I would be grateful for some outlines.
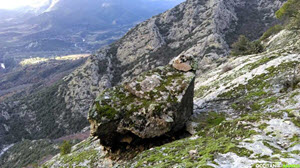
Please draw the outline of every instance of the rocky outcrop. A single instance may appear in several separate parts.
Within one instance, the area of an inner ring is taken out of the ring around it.
[[[198,84],[195,85],[195,102],[196,106],[194,113],[195,120],[187,124],[188,129],[193,136],[175,141],[155,147],[138,154],[134,159],[127,159],[122,163],[111,162],[113,167],[212,167],[216,168],[231,167],[258,167],[258,165],[274,166],[274,163],[281,167],[286,164],[300,164],[299,151],[300,153],[300,115],[299,111],[300,101],[300,54],[299,56],[300,47],[299,32],[288,31],[284,30],[276,35],[270,37],[267,42],[266,52],[259,54],[235,57],[231,58],[228,62],[204,73],[196,80]],[[82,156],[83,151],[78,154],[77,151],[70,153],[72,159],[67,160],[62,157],[58,156],[46,164],[48,167],[58,167],[64,165],[82,165],[94,160],[89,158],[99,158],[104,155],[102,150],[95,156],[87,156],[78,163],[73,163],[76,158],[74,154]],[[120,140],[124,143],[133,143],[134,139],[126,136]],[[95,162],[104,165],[107,158],[103,157]],[[156,79],[154,84],[145,86],[150,89],[154,86],[158,85]],[[224,71],[224,66],[230,66],[229,70]],[[91,148],[88,146],[83,148],[86,151]],[[58,166],[50,166],[55,164]],[[177,71],[181,73],[186,72]]]
[[[68,85],[65,102],[72,112],[86,115],[89,107],[98,93],[109,87],[114,86],[124,81],[156,67],[168,64],[170,60],[179,55],[193,55],[197,57],[199,69],[198,74],[216,66],[214,60],[221,59],[228,54],[231,42],[235,40],[239,34],[251,34],[251,39],[257,39],[270,25],[275,24],[274,13],[282,4],[281,0],[272,1],[254,0],[250,2],[246,0],[211,0],[207,1],[201,0],[188,0],[174,8],[141,23],[131,30],[122,38],[108,47],[102,49],[95,54],[91,56],[85,65],[67,77]],[[244,17],[254,13],[258,17]],[[246,28],[250,25],[255,25],[255,29]],[[180,67],[186,69],[190,69],[190,67]]]
[[[130,81],[118,86],[106,90],[99,95],[92,106],[88,115],[88,118],[91,124],[91,134],[100,138],[102,144],[106,146],[114,146],[122,142],[127,144],[134,143],[135,139],[145,139],[158,137],[167,134],[172,134],[182,129],[193,112],[194,81],[195,75],[193,71],[188,71],[186,72],[178,70],[169,65],[163,67],[159,67],[147,72],[143,73]],[[190,66],[188,58],[186,60],[185,65]]]

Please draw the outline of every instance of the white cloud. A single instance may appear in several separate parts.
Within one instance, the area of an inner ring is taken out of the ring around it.
[[[11,10],[12,9],[16,9],[22,7],[27,7],[25,6],[36,8],[40,7],[44,5],[50,1],[48,0],[0,0],[0,9],[7,9]]]

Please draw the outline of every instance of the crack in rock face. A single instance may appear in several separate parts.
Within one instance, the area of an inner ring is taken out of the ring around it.
[[[195,73],[190,68],[190,71],[182,71],[177,69],[170,65],[159,67],[150,71],[143,73],[129,82],[125,82],[124,84],[105,90],[99,95],[90,109],[88,117],[91,125],[91,135],[94,136],[99,137],[103,145],[109,147],[114,147],[122,144],[126,145],[133,144],[138,141],[165,136],[171,136],[184,128],[187,121],[193,112],[193,105],[194,87]],[[192,58],[180,56],[176,59],[180,59],[182,63],[191,66]]]

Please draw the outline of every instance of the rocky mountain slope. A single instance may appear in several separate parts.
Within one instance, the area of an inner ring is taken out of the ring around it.
[[[47,93],[53,100],[57,100],[57,95],[62,101],[54,102],[48,106],[48,110],[53,111],[52,106],[56,108],[63,106],[57,113],[62,117],[64,113],[69,115],[65,118],[69,120],[73,118],[85,118],[90,105],[98,93],[105,88],[110,87],[128,78],[137,75],[142,72],[158,66],[167,64],[173,58],[181,53],[194,55],[199,58],[200,69],[203,71],[207,69],[212,61],[219,59],[228,54],[230,41],[226,41],[226,34],[237,31],[242,32],[248,31],[245,27],[237,27],[238,24],[247,24],[256,23],[258,29],[252,30],[253,38],[259,37],[263,30],[276,21],[273,12],[281,6],[281,1],[263,1],[265,2],[255,1],[256,5],[252,5],[247,1],[222,1],[212,0],[208,1],[196,0],[189,0],[184,3],[164,13],[154,17],[138,25],[132,29],[121,39],[110,46],[102,49],[98,52],[90,57],[84,65],[76,70],[70,75],[64,78],[61,84],[57,85],[45,90],[47,92],[52,90],[51,94]],[[22,103],[17,105],[15,102],[21,103],[18,99],[14,101],[1,102],[1,107],[2,114],[13,113],[16,111],[24,111]],[[249,17],[246,23],[241,23],[242,17],[256,11],[257,15],[263,17],[263,21],[257,22],[258,18]],[[68,122],[58,122],[53,119],[47,121],[51,123],[54,122],[67,126],[69,132]],[[27,114],[35,114],[37,109],[33,106]],[[27,102],[35,104],[35,100],[29,101],[29,97],[26,97]],[[248,10],[248,6],[253,6],[253,9]],[[31,134],[29,130],[25,131],[23,126],[22,130]],[[55,131],[54,126],[48,129]],[[77,132],[79,129],[70,129]],[[5,117],[5,120],[12,120]],[[49,117],[46,114],[45,118]],[[43,125],[45,123],[39,122]]]
[[[75,112],[78,107],[78,103],[81,104],[80,112],[86,114],[88,106],[91,102],[99,92],[99,91],[139,74],[144,71],[151,69],[158,66],[165,65],[173,58],[180,54],[192,55],[196,56],[199,60],[200,73],[213,66],[212,62],[222,62],[222,58],[228,54],[231,42],[235,37],[229,40],[225,37],[233,32],[245,32],[249,31],[252,39],[259,38],[267,27],[277,22],[274,17],[274,11],[279,8],[282,3],[281,1],[271,2],[267,1],[263,3],[259,1],[255,1],[256,5],[252,5],[247,1],[203,1],[199,0],[195,1],[190,0],[160,15],[154,17],[138,25],[127,33],[123,38],[106,48],[100,50],[96,55],[92,56],[84,66],[76,71],[67,78],[71,80],[68,85],[68,104]],[[249,14],[256,11],[257,16],[263,17],[262,21],[258,22],[262,18],[248,18],[247,22],[243,23],[242,17]],[[238,25],[257,23],[256,29],[247,29],[246,26],[239,27]],[[84,93],[89,90],[93,97]],[[248,6],[253,6],[254,9],[248,9]],[[84,101],[74,102],[79,99]],[[78,76],[83,77],[81,80]]]
[[[11,124],[2,125],[3,129],[1,138],[4,146],[12,143],[11,139],[6,139],[8,131],[4,128],[12,129],[14,121],[21,121],[24,127],[18,127],[20,133],[18,138],[27,138],[31,139],[42,138],[54,138],[61,135],[79,131],[87,126],[86,119],[87,113],[97,95],[105,89],[129,80],[143,72],[168,63],[173,58],[181,54],[196,56],[199,60],[199,68],[196,79],[196,89],[195,112],[200,112],[206,110],[218,112],[224,110],[228,97],[217,99],[219,93],[228,92],[231,85],[236,83],[230,83],[225,87],[217,83],[215,87],[211,87],[211,93],[206,92],[212,83],[206,84],[206,76],[213,77],[209,81],[214,81],[221,72],[213,68],[221,69],[220,64],[225,63],[231,43],[236,40],[239,34],[246,34],[252,39],[258,39],[266,29],[278,21],[274,18],[274,12],[282,5],[283,1],[277,0],[273,1],[261,0],[248,1],[244,0],[211,0],[207,1],[201,0],[188,0],[174,8],[143,22],[132,29],[122,38],[108,47],[102,49],[88,59],[85,64],[66,77],[59,83],[44,90],[46,92],[39,92],[41,96],[34,95],[26,98],[26,103],[19,98],[12,101],[0,102],[2,117],[7,116],[8,112],[13,113],[17,111],[22,112],[26,111],[26,115],[18,115],[14,118],[9,117],[3,118],[5,122]],[[64,156],[70,158],[65,160],[64,157],[57,156],[55,160],[51,161],[55,167],[58,163],[80,165],[85,161],[90,163],[93,159],[89,160],[88,158],[101,157],[105,155],[101,147],[93,141],[98,147],[94,149],[87,145],[87,148],[74,148],[74,155]],[[225,108],[234,112],[231,107],[236,105],[239,109],[241,102],[236,101]],[[29,122],[22,122],[29,119],[37,125],[29,128]],[[276,41],[270,44],[269,49],[276,48]],[[144,161],[138,164],[151,163],[142,158],[136,161]],[[228,76],[229,82],[238,76]],[[245,105],[241,111],[250,108]],[[76,160],[76,163],[70,163],[70,159]],[[152,160],[160,162],[160,157]],[[248,26],[255,26],[255,29],[249,29]],[[43,102],[42,111],[38,110]],[[232,70],[224,75],[236,72]],[[218,106],[211,106],[215,101]],[[31,117],[38,114],[39,118]],[[97,154],[92,156],[86,153]],[[236,62],[242,58],[234,59]],[[230,119],[236,116],[229,116]],[[93,152],[88,151],[84,149],[92,150]],[[261,64],[265,64],[264,59]],[[85,152],[86,156],[81,151]]]
[[[300,58],[300,40],[297,38],[300,32],[284,30],[270,38],[265,43],[267,51],[259,54],[235,57],[230,58],[225,63],[203,73],[196,79],[194,116],[191,120],[192,124],[188,128],[193,136],[144,151],[131,160],[111,160],[108,151],[103,149],[98,140],[90,138],[73,147],[72,152],[67,155],[58,155],[44,165],[48,167],[57,167],[67,165],[89,167],[107,166],[112,167],[214,167],[218,168],[231,167],[255,167],[261,164],[275,165],[280,166],[290,164],[300,164],[300,122],[299,104],[300,88],[299,84],[300,74],[299,62]],[[224,67],[231,66],[230,70]]]
[[[66,120],[65,112],[66,113],[63,101],[63,97],[58,94],[59,88],[63,86],[64,82],[60,80],[65,76],[69,74],[85,62],[87,58],[81,58],[79,57],[73,60],[68,57],[59,57],[59,58],[33,64],[21,66],[12,72],[0,74],[0,106],[1,116],[0,121],[1,125],[0,130],[0,146],[1,150],[7,142],[12,143],[18,142],[22,140],[22,138],[29,139],[36,139],[49,137],[53,138],[57,138],[64,135],[69,134],[61,130],[59,127],[68,127],[70,126],[76,129],[78,124],[72,126],[69,124],[63,124],[65,122],[60,122],[64,126],[58,126],[56,122],[60,115],[62,120]],[[80,117],[84,124],[77,131],[81,130],[88,122],[84,122],[86,117]],[[52,133],[51,133],[54,128],[58,130]]]

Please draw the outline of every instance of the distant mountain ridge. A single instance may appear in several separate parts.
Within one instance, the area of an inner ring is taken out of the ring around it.
[[[181,1],[161,1],[139,0],[121,1],[123,0],[90,0],[86,1],[78,0],[52,0],[47,2],[39,8],[21,8],[13,11],[9,10],[0,10],[0,39],[1,43],[0,52],[0,62],[4,62],[3,59],[7,59],[13,57],[19,60],[30,57],[46,57],[58,55],[64,55],[78,53],[89,53],[118,39],[137,23],[169,9]]]

